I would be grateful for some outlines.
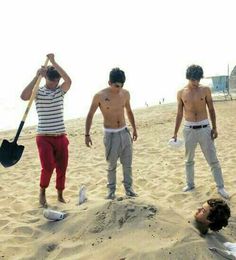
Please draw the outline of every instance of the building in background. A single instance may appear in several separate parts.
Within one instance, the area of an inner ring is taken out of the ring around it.
[[[227,75],[221,75],[206,77],[206,79],[210,79],[211,81],[210,85],[212,90],[212,95],[214,100],[221,100],[222,98],[225,100],[232,100],[235,95],[236,97],[236,66],[235,66],[231,73]]]

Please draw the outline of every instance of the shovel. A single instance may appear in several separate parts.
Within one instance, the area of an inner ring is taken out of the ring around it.
[[[14,142],[8,142],[10,141],[4,139],[2,142],[0,149],[0,160],[1,164],[5,167],[9,167],[12,166],[17,163],[20,159],[24,150],[24,146],[22,145],[18,145],[17,142],[18,139],[25,122],[27,116],[33,101],[35,98],[42,76],[40,75],[37,80],[33,89],[32,92],[29,102],[22,119],[19,126],[15,137],[13,141]],[[44,65],[46,67],[49,61],[49,59],[47,58]]]

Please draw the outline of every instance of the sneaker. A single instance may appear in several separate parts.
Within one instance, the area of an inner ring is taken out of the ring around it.
[[[109,191],[107,197],[106,195],[106,199],[109,199],[114,200],[116,198],[115,191]]]
[[[229,195],[227,191],[223,188],[218,188],[218,192],[223,198],[228,199],[229,199]]]
[[[126,189],[126,195],[130,197],[137,197],[138,196],[132,189],[128,189],[127,191]]]
[[[190,186],[188,185],[183,188],[183,192],[187,192],[192,190],[196,187],[194,186]]]

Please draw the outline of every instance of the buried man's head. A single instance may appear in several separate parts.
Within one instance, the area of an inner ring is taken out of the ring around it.
[[[208,228],[213,231],[218,231],[224,227],[228,226],[228,220],[230,216],[230,209],[226,202],[224,200],[216,198],[217,199],[210,199],[205,202],[200,209],[199,207],[197,211],[195,214],[195,219],[198,224],[199,224],[198,227],[202,234],[203,233],[207,233]]]

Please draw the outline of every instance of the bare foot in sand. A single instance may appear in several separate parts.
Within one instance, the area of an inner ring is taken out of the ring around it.
[[[66,203],[65,199],[63,197],[63,191],[62,190],[58,190],[58,201],[64,203]]]
[[[39,202],[41,206],[46,208],[47,207],[47,203],[46,198],[45,188],[40,188],[40,191]]]

